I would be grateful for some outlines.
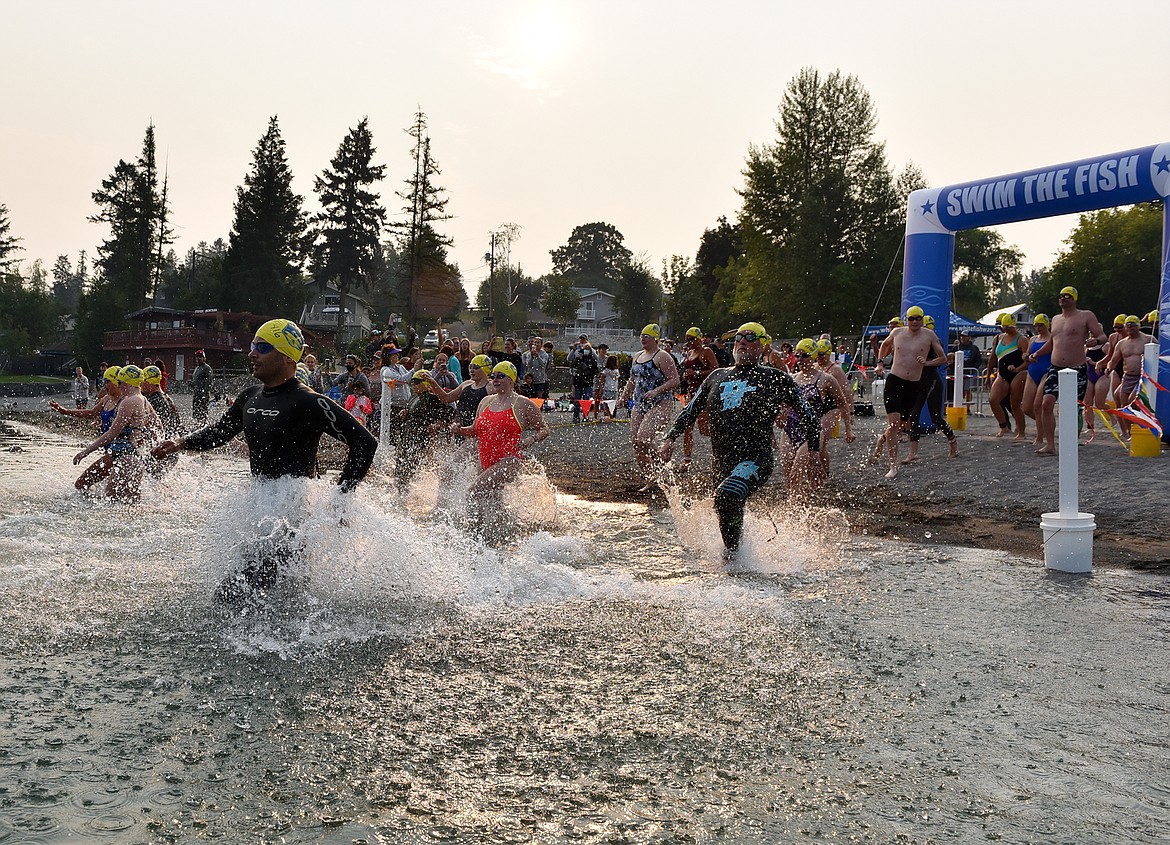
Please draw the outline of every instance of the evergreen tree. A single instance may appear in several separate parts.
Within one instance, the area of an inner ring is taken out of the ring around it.
[[[10,235],[10,224],[7,206],[0,203],[0,272],[9,271],[16,262],[15,253],[23,249],[19,245],[20,239]]]
[[[400,268],[404,274],[408,293],[406,311],[408,323],[413,325],[419,312],[441,317],[458,311],[461,291],[463,302],[467,301],[458,269],[447,263],[447,248],[453,244],[451,239],[440,234],[433,224],[453,218],[445,211],[449,200],[445,195],[445,188],[435,182],[442,172],[431,152],[431,141],[427,131],[426,115],[418,110],[413,124],[406,130],[414,141],[411,151],[413,162],[413,175],[405,181],[406,189],[396,193],[404,202],[403,211],[404,220],[390,225],[399,233],[399,253],[403,259]]]
[[[987,229],[973,229],[957,232],[954,254],[955,279],[953,285],[953,307],[959,314],[975,319],[991,310],[993,304],[1001,299],[1003,292],[1012,288],[1014,278],[1020,277],[1023,255],[1017,248],[1007,245],[1000,233]]]
[[[113,173],[92,196],[100,211],[89,220],[107,224],[111,233],[99,248],[98,265],[102,271],[103,284],[113,285],[116,298],[130,311],[142,308],[153,294],[160,278],[162,250],[171,240],[172,233],[168,227],[166,203],[159,192],[153,125],[148,125],[141,155],[134,164],[119,160]]]
[[[668,260],[663,260],[663,286],[667,297],[665,305],[670,334],[683,335],[688,327],[694,325],[702,327],[706,319],[709,308],[704,295],[703,283],[688,259],[682,256],[674,255]]]
[[[737,276],[733,303],[755,303],[755,311],[775,334],[820,328],[843,332],[862,325],[901,241],[904,215],[882,144],[873,139],[876,119],[870,97],[855,77],[834,73],[823,79],[816,70],[805,68],[789,83],[780,110],[777,143],[749,149],[741,221],[747,264]]]
[[[323,209],[316,217],[311,251],[314,277],[321,287],[332,281],[341,293],[337,327],[339,336],[345,332],[345,297],[353,289],[365,289],[381,270],[381,231],[385,224],[386,210],[379,203],[379,195],[367,188],[383,178],[385,166],[371,164],[374,148],[366,117],[344,137],[331,164],[314,182]]]
[[[292,190],[292,179],[277,118],[273,116],[254,151],[252,168],[237,191],[234,220],[223,268],[225,282],[222,307],[268,315],[290,315],[297,318],[305,301],[300,267],[306,224],[302,208],[303,198]]]

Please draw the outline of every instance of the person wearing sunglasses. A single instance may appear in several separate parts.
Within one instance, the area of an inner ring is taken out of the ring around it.
[[[742,539],[746,500],[771,477],[774,466],[773,427],[776,419],[790,409],[796,409],[802,428],[803,439],[814,454],[820,450],[820,423],[790,375],[776,368],[761,365],[766,331],[758,322],[742,324],[734,336],[734,366],[715,370],[707,377],[666,434],[659,451],[662,461],[670,462],[674,440],[683,434],[704,410],[708,413],[710,422],[715,508],[725,549],[724,560],[731,561],[737,553]]]
[[[920,391],[924,368],[941,366],[947,362],[946,353],[934,331],[924,330],[925,313],[920,306],[911,306],[906,313],[905,327],[895,327],[881,345],[879,357],[893,356],[885,386],[884,401],[888,422],[885,438],[889,455],[890,467],[885,477],[889,479],[895,478],[899,469],[898,454],[899,440],[904,429],[910,424]]]
[[[1041,455],[1052,456],[1056,454],[1055,444],[1056,430],[1055,407],[1059,391],[1059,370],[1072,367],[1077,373],[1077,398],[1084,396],[1088,383],[1085,349],[1087,340],[1094,339],[1103,346],[1108,340],[1095,313],[1078,308],[1078,290],[1071,286],[1066,286],[1057,294],[1061,312],[1052,318],[1049,341],[1037,352],[1036,357],[1051,353],[1051,364],[1042,391],[1036,422],[1042,443],[1035,451]]]
[[[348,455],[337,481],[343,491],[351,491],[365,477],[372,463],[378,442],[370,432],[333,400],[310,389],[296,378],[296,367],[304,352],[304,338],[298,325],[284,318],[266,322],[256,330],[249,353],[253,374],[260,383],[244,390],[218,421],[193,433],[158,444],[152,452],[159,459],[180,451],[204,451],[224,445],[242,433],[247,444],[252,475],[260,479],[274,479],[287,476],[309,478],[317,476],[317,455],[320,438],[325,433],[348,446]],[[245,552],[244,566],[239,576],[229,575],[217,592],[217,599],[226,602],[240,601],[256,589],[264,590],[276,583],[280,571],[299,545],[292,542],[295,531],[290,531],[285,542],[267,542]]]

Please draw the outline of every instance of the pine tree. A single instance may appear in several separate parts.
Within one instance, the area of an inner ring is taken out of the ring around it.
[[[433,224],[453,218],[445,212],[448,202],[444,188],[435,182],[441,170],[431,151],[426,115],[418,110],[413,124],[406,131],[415,140],[411,152],[414,165],[414,175],[405,181],[406,190],[396,194],[404,201],[403,214],[406,220],[391,225],[400,235],[399,252],[404,259],[402,266],[409,285],[407,312],[408,323],[413,324],[419,311],[449,311],[462,290],[458,269],[447,263],[447,248],[452,245],[452,240],[438,232]]]
[[[322,288],[331,281],[339,289],[338,336],[344,335],[345,299],[351,288],[365,288],[378,273],[381,265],[380,235],[385,223],[386,209],[378,204],[379,196],[366,188],[382,179],[386,167],[370,163],[375,152],[366,117],[345,136],[329,168],[315,180],[314,188],[324,209],[317,215],[313,236],[312,252],[314,277]]]
[[[283,314],[297,316],[304,301],[300,267],[306,224],[302,208],[303,198],[292,190],[292,179],[277,118],[272,116],[264,135],[254,149],[252,170],[245,177],[243,186],[237,188],[235,216],[224,266],[225,281],[223,307],[263,314]]]
[[[164,198],[159,194],[153,123],[147,129],[141,155],[134,164],[119,160],[113,173],[92,196],[101,210],[89,220],[107,224],[110,228],[110,235],[99,247],[98,263],[105,283],[113,287],[116,299],[129,311],[144,307],[158,285],[162,248],[173,239],[167,224],[167,210]]]
[[[10,222],[8,218],[8,210],[5,204],[0,204],[0,272],[8,270],[17,261],[14,257],[15,253],[23,249],[19,244],[20,239],[12,236],[10,232]]]

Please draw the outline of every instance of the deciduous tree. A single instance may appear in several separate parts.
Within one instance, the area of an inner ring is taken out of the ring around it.
[[[575,323],[578,310],[581,304],[581,297],[573,287],[572,281],[566,277],[557,275],[551,275],[545,278],[544,293],[541,299],[540,306],[542,311],[563,326]]]
[[[631,265],[632,253],[623,243],[625,237],[612,225],[602,221],[578,226],[574,228],[566,244],[550,252],[555,273],[570,278],[578,288],[594,287],[615,294],[618,282],[624,270]]]
[[[1034,289],[1031,304],[1034,309],[1051,314],[1057,303],[1057,291],[1070,284],[1078,289],[1080,306],[1096,312],[1104,323],[1118,313],[1142,315],[1157,306],[1161,276],[1162,218],[1162,203],[1143,203],[1124,209],[1109,209],[1081,215],[1077,225],[1065,242],[1067,248],[1060,253],[1045,277]]]

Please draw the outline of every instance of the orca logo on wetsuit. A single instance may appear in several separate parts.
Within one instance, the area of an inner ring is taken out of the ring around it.
[[[324,397],[317,397],[317,403],[323,411],[326,418],[329,422],[332,429],[345,441],[345,434],[337,424],[337,416],[333,411],[330,402]]]
[[[248,414],[257,414],[274,417],[280,414],[279,410],[273,409],[251,408],[246,409]]]

